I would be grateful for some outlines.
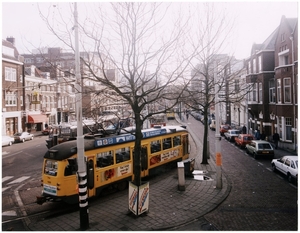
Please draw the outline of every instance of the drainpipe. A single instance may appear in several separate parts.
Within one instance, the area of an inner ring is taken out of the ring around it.
[[[294,49],[294,36],[295,35],[291,34],[290,39],[292,42],[292,71],[293,93],[293,108],[294,124],[294,149],[296,152],[296,135],[297,137],[296,130],[296,99],[296,95],[295,90],[296,92],[295,85],[296,87],[295,78],[295,72]]]

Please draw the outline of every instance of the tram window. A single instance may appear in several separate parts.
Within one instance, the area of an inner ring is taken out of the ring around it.
[[[113,155],[113,151],[108,151],[106,152],[98,153],[97,156],[97,167],[104,167],[109,166],[114,164]]]
[[[76,174],[76,173],[78,169],[77,161],[74,157],[73,159],[68,159],[68,164],[65,168],[64,175],[67,176]]]
[[[57,161],[47,160],[45,162],[45,166],[44,173],[52,176],[56,176],[57,175],[57,171],[58,163]]]
[[[176,146],[182,145],[181,144],[180,136],[177,136],[173,137],[173,144],[174,148]]]
[[[161,151],[161,140],[154,140],[156,141],[152,141],[151,144],[151,153],[153,153]]]
[[[171,138],[167,138],[163,139],[163,149],[165,150],[171,148],[172,144],[171,146]]]
[[[130,148],[128,147],[124,147],[126,148],[117,149],[116,152],[116,163],[118,163],[130,160]]]

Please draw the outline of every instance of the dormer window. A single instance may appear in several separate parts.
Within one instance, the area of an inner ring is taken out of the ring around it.
[[[287,49],[279,53],[278,54],[279,62],[279,66],[281,66],[288,65],[289,63],[289,49]]]

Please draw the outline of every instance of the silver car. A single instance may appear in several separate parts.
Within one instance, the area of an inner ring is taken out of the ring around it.
[[[17,142],[24,142],[29,140],[33,140],[34,135],[27,132],[21,132],[23,133],[18,133],[14,134],[14,141]]]
[[[254,158],[257,159],[260,157],[268,157],[273,159],[274,157],[274,150],[272,146],[268,141],[260,140],[253,140],[250,142],[251,143],[246,145],[246,152],[249,154],[253,155]]]

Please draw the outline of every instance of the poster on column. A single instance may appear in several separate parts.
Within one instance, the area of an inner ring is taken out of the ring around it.
[[[135,215],[139,215],[149,210],[149,182],[147,182],[138,187],[131,182],[129,182],[129,210],[135,214]]]

